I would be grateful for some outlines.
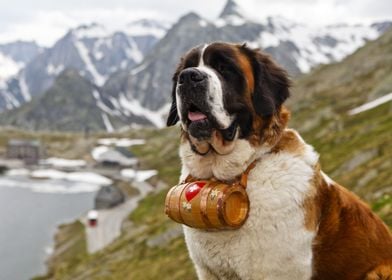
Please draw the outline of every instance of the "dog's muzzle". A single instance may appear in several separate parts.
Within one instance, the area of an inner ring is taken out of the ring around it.
[[[196,68],[187,68],[180,73],[178,80],[177,91],[180,98],[182,112],[180,112],[182,120],[188,131],[192,136],[200,140],[207,139],[211,136],[214,125],[215,127],[215,122],[210,111],[211,109],[207,103],[208,85],[208,79],[207,75]]]

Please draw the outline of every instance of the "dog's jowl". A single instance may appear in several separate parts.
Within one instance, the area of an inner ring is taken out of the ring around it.
[[[205,181],[214,180],[230,183],[236,181],[251,164],[256,163],[247,176],[246,192],[249,199],[249,212],[246,220],[238,229],[214,230],[195,228],[184,225],[185,237],[190,256],[194,262],[199,279],[274,279],[278,280],[317,279],[392,279],[392,235],[386,225],[356,196],[332,180],[321,171],[317,152],[301,138],[295,130],[287,128],[289,113],[283,104],[290,94],[290,81],[285,71],[266,54],[243,45],[223,43],[215,43],[196,47],[184,55],[173,77],[172,104],[167,123],[170,127],[180,121],[182,131],[180,149],[182,168],[181,182],[190,177]],[[191,193],[186,199],[195,199],[197,193]],[[186,204],[186,211],[192,211],[191,207]]]

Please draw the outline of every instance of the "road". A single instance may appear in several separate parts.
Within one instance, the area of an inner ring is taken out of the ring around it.
[[[121,234],[122,221],[137,207],[139,201],[152,191],[153,187],[147,182],[134,182],[131,184],[139,190],[139,194],[131,198],[124,203],[116,207],[110,209],[98,210],[98,224],[94,227],[89,226],[87,222],[87,217],[80,218],[83,224],[84,224],[86,229],[87,249],[90,254],[94,253],[102,249],[109,244]]]

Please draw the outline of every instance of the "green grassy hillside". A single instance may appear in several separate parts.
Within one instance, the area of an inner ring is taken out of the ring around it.
[[[291,126],[301,131],[302,136],[320,152],[322,168],[334,179],[356,193],[371,204],[373,209],[392,227],[392,160],[392,133],[391,102],[385,104],[371,110],[352,116],[347,115],[348,110],[392,91],[392,30],[378,40],[370,43],[340,63],[321,67],[296,81],[292,98],[289,105],[293,112]],[[77,261],[71,258],[57,261],[57,265],[52,264],[50,273],[44,279],[195,279],[195,274],[187,254],[182,236],[175,234],[178,226],[166,218],[163,212],[164,199],[166,190],[147,196],[125,223],[122,236],[101,252],[90,256],[76,253]],[[133,151],[141,160],[144,167],[159,169],[160,178],[172,186],[177,181],[180,165],[177,153],[179,138],[178,127],[156,131],[143,131],[137,133],[138,137],[144,137],[147,141],[146,145],[137,147]]]
[[[292,99],[289,105],[293,112],[292,126],[300,131],[305,140],[315,146],[321,157],[322,168],[335,180],[358,194],[367,201],[375,204],[378,211],[387,222],[392,225],[392,117],[392,101],[370,110],[351,116],[347,114],[349,110],[386,94],[392,92],[392,30],[379,39],[370,43],[340,63],[321,67],[310,74],[296,81]]]

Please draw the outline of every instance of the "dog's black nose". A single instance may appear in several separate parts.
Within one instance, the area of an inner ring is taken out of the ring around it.
[[[203,81],[206,77],[206,75],[197,69],[195,68],[188,68],[181,71],[181,72],[179,76],[178,83],[181,84],[188,83],[192,84],[197,83]]]

